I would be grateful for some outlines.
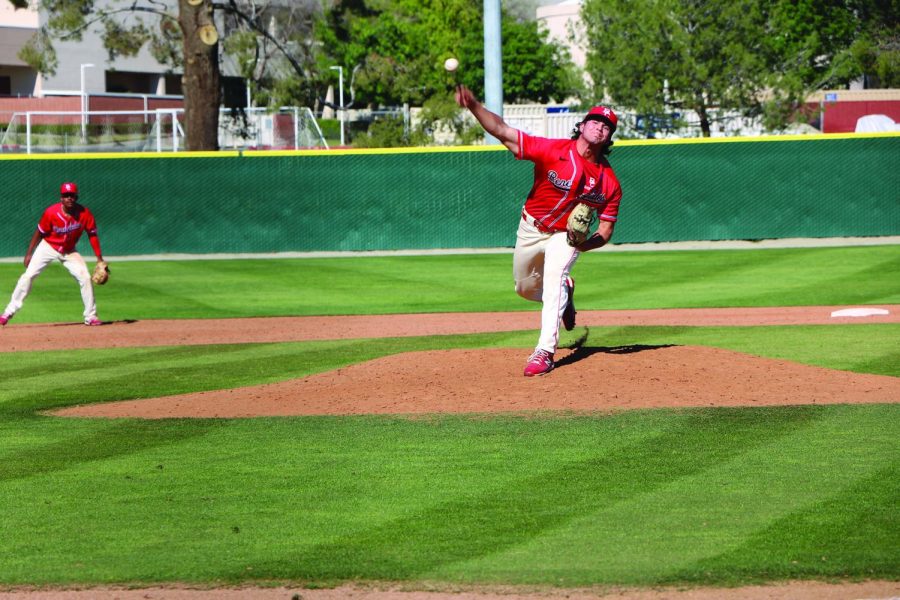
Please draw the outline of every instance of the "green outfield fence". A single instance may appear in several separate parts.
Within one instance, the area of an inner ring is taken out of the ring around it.
[[[499,146],[436,149],[140,154],[0,156],[5,218],[0,227],[0,257],[22,256],[43,207],[58,200],[58,185],[65,180],[79,183],[82,201],[95,212],[106,256],[176,253],[246,253],[512,247],[522,202],[531,184],[531,163],[519,161]],[[900,235],[900,134],[872,134],[663,141],[621,141],[610,158],[624,188],[615,243],[808,237]]]

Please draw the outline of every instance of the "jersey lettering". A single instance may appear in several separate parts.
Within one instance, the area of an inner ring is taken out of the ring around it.
[[[596,191],[591,191],[580,194],[577,198],[578,202],[583,202],[595,205],[599,205],[605,202],[606,198],[602,190],[594,190]]]
[[[559,176],[555,170],[548,171],[547,177],[548,181],[556,188],[562,191],[567,191],[571,189],[571,182]]]
[[[52,230],[56,233],[63,234],[63,235],[80,229],[82,226],[82,224],[78,222],[73,222],[61,227],[53,224]]]

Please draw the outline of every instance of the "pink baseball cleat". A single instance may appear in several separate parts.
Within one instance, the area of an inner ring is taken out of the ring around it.
[[[550,372],[554,368],[553,354],[544,350],[538,349],[530,356],[524,370],[524,376],[529,377],[543,375]]]
[[[95,317],[85,321],[85,325],[88,326],[98,326],[103,325],[102,321]]]
[[[4,314],[0,316],[0,326],[4,326],[8,323],[11,318],[11,317]]]

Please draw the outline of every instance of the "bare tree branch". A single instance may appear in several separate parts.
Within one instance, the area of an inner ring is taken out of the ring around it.
[[[297,74],[306,79],[310,79],[310,73],[302,66],[288,49],[259,22],[259,16],[255,16],[247,14],[240,8],[235,0],[229,0],[227,6],[224,10],[238,17],[249,26],[254,31],[273,44],[282,53],[284,57],[291,65]]]

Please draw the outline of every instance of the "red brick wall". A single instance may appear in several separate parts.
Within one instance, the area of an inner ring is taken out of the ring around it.
[[[81,112],[81,96],[70,96],[31,98],[0,98],[0,123],[8,123],[14,113],[23,113],[29,111],[70,111]],[[100,96],[90,96],[88,107],[89,111],[107,111],[144,110],[144,103],[143,98],[131,98]],[[159,108],[183,108],[183,100],[176,98],[148,98],[147,106],[149,111]],[[64,117],[49,117],[33,116],[32,124],[67,123],[80,123],[80,115],[73,115]],[[139,121],[144,118],[139,115],[118,117],[115,122],[124,122]]]
[[[139,97],[135,98],[100,96],[90,97],[89,110],[105,112],[112,111],[132,111],[153,110],[167,108],[183,108],[183,101],[179,99],[155,98],[148,98],[145,106],[144,98]],[[97,116],[92,117],[92,122],[97,119],[119,123],[140,122],[145,119],[145,115],[121,115],[113,118]]]
[[[79,96],[69,96],[67,97],[25,98],[0,98],[0,122],[8,123],[12,117],[13,113],[23,113],[29,111],[81,111],[81,100]],[[80,123],[80,117],[76,115],[67,116],[63,119],[56,117],[42,117],[37,115],[32,117],[32,124],[44,124],[65,122],[66,123]],[[24,118],[21,123],[24,127]]]
[[[90,99],[90,110],[95,111],[112,111],[135,110],[144,110],[145,106],[144,99],[139,97],[135,98],[100,96],[92,96]],[[160,108],[183,108],[183,101],[179,98],[158,98],[148,97],[146,104],[146,110],[154,110]]]

